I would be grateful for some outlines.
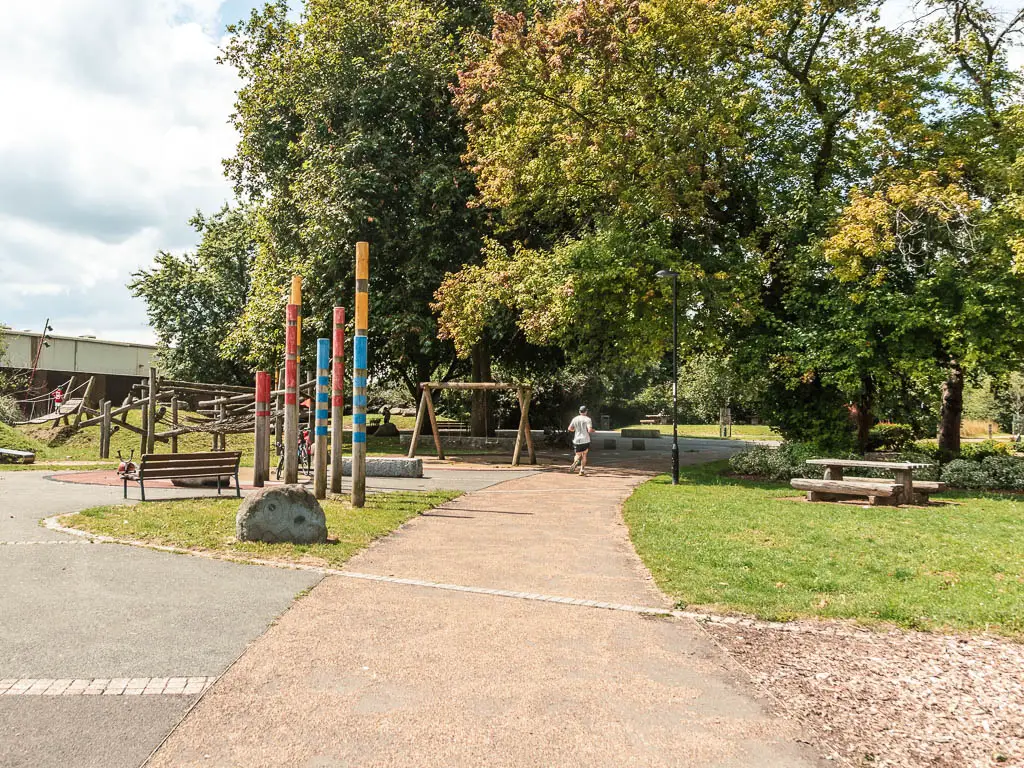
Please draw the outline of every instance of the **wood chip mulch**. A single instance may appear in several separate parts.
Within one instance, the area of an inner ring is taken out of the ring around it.
[[[987,636],[949,635],[897,630],[875,632],[849,628],[827,631],[824,623],[809,623],[789,630],[759,626],[708,624],[705,629],[751,674],[756,684],[768,693],[785,711],[803,721],[816,739],[821,755],[840,764],[882,767],[976,768],[994,766],[1024,766],[1024,645],[1006,639]]]

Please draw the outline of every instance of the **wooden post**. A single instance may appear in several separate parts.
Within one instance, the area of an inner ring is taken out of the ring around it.
[[[293,303],[287,306],[286,311],[287,324],[286,333],[285,385],[284,432],[283,442],[284,448],[284,483],[293,485],[298,479],[297,445],[298,415],[297,391],[298,385],[297,354],[297,327],[300,307]]]
[[[322,338],[317,341],[317,362],[315,399],[310,410],[315,412],[314,451],[314,494],[317,499],[325,499],[327,494],[327,477],[328,425],[330,394],[330,379],[329,375],[331,352],[331,339]]]
[[[529,463],[534,466],[537,462],[535,448],[532,436],[532,431],[528,415],[532,396],[532,388],[528,387],[519,387],[519,395],[522,411],[522,420],[524,423],[524,432],[528,453]]]
[[[367,396],[368,341],[367,337],[368,319],[369,242],[361,241],[356,243],[355,286],[355,331],[353,357],[353,420],[352,441],[352,505],[358,508],[363,507],[365,502],[366,412]]]
[[[88,382],[79,406],[76,411],[76,416],[74,426],[77,429],[81,421],[87,403],[90,402],[90,397],[95,381],[95,376],[91,376]]]
[[[270,378],[268,373],[260,371],[256,375],[255,415],[253,482],[254,487],[263,487],[268,474],[267,460],[269,451],[269,406]]]
[[[148,445],[148,438],[149,404],[148,400],[142,402],[140,409],[141,426],[140,435],[140,457],[146,453]],[[125,427],[129,426],[126,420]]]
[[[438,458],[443,459],[445,458],[441,442],[435,411],[429,386],[424,386],[423,391],[423,396],[426,400],[427,412],[430,422]]]
[[[316,383],[317,379],[317,368],[310,371],[310,379],[315,383],[312,389],[309,393],[309,407],[307,417],[307,427],[311,436],[315,436],[316,419],[315,414],[316,409],[315,398],[318,388]]]
[[[171,403],[172,434],[171,439],[171,453],[174,454],[178,453],[178,438],[177,431],[179,424],[179,416],[178,412],[179,406],[177,396],[176,394],[172,396]]]
[[[158,388],[156,368],[151,366],[149,370],[149,402],[147,408],[148,412],[146,438],[146,453],[153,453],[155,448],[156,414]]]
[[[332,493],[340,493],[342,486],[344,399],[343,389],[344,385],[344,335],[345,313],[344,306],[335,306],[333,314],[333,339],[331,418],[331,439],[330,443],[331,457],[330,488]]]
[[[111,402],[105,399],[102,405],[102,420],[100,434],[101,438],[100,449],[100,458],[105,459],[109,459],[110,447],[111,421]]]
[[[426,411],[426,398],[425,394],[427,387],[426,385],[421,385],[422,391],[410,444],[409,450],[407,456],[409,458],[414,458],[418,445],[418,441],[421,434]]]
[[[521,412],[513,454],[512,463],[513,466],[518,466],[520,462],[521,449],[525,434],[527,419],[527,407],[524,403],[523,392],[521,388],[516,391]]]
[[[283,446],[283,415],[284,411],[283,406],[283,397],[280,392],[284,387],[285,377],[283,368],[278,371],[276,391],[279,393],[275,396],[274,421],[274,429],[275,443],[281,443]]]

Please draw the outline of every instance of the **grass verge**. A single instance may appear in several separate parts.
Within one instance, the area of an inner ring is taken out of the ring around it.
[[[766,425],[734,425],[732,429],[732,437],[724,439],[741,440],[781,440],[782,436],[773,431],[771,427]],[[708,438],[714,438],[723,439],[719,437],[719,428],[717,424],[679,424],[678,429],[679,437]],[[635,429],[657,429],[664,435],[672,435],[672,425],[646,425],[636,424],[622,428]]]
[[[117,462],[108,461],[86,464],[75,464],[71,465],[45,462],[25,465],[26,464],[14,464],[0,463],[0,472],[25,471],[47,471],[56,472],[79,471],[89,471],[106,469],[113,470],[116,468]]]
[[[321,502],[326,516],[329,541],[325,544],[303,545],[235,541],[235,515],[240,504],[237,499],[191,499],[140,503],[132,506],[99,506],[62,518],[62,523],[66,526],[116,538],[184,548],[229,553],[235,555],[338,567],[374,540],[388,534],[403,523],[429,509],[459,496],[460,492],[435,491],[431,492],[396,492],[368,494],[364,509],[355,509],[342,497]]]
[[[1024,499],[1012,495],[952,493],[934,499],[941,504],[925,508],[874,507],[797,501],[791,487],[726,477],[724,463],[682,468],[679,487],[663,476],[641,485],[625,504],[624,513],[634,545],[662,590],[682,604],[743,612],[774,621],[803,617],[847,618],[867,623],[885,621],[911,628],[988,630],[1018,637],[1024,635]]]

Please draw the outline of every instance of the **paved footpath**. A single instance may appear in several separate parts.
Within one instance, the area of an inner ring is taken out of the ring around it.
[[[134,768],[142,763],[218,675],[291,604],[296,594],[318,583],[320,574],[189,557],[126,546],[94,543],[40,527],[43,518],[96,505],[123,503],[121,486],[69,484],[48,480],[43,472],[0,472],[0,765],[4,768]],[[460,487],[471,491],[525,472],[475,470],[436,472],[417,482],[371,478],[370,488]],[[154,488],[153,498],[173,498],[197,492]]]
[[[151,766],[467,767],[542,766],[748,766],[796,768],[818,764],[813,753],[800,744],[798,726],[771,711],[747,686],[742,674],[691,621],[626,608],[664,609],[668,603],[653,585],[631,547],[618,507],[642,476],[601,467],[586,479],[553,470],[513,479],[470,494],[416,519],[349,562],[350,576],[329,576],[288,612],[225,673],[155,755]],[[620,606],[614,609],[550,602],[548,597],[581,598]]]

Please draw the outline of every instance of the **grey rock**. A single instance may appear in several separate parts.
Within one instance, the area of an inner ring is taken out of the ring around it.
[[[299,544],[323,543],[328,539],[324,512],[318,501],[308,489],[299,485],[285,485],[260,489],[248,496],[241,505],[236,516],[236,538],[240,541],[259,541],[269,543],[289,542]]]
[[[400,434],[396,425],[390,422],[379,424],[373,433],[374,437],[396,437]]]

